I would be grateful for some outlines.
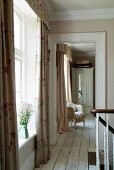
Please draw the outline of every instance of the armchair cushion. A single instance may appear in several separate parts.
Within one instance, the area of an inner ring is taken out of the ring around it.
[[[79,111],[77,112],[75,112],[76,118],[76,119],[80,119],[81,117],[81,119],[85,118],[85,117],[84,113],[83,113]]]
[[[77,112],[78,111],[79,111],[83,113],[83,109],[81,104],[77,104],[79,105],[76,104]]]
[[[77,108],[76,104],[72,103],[68,103],[67,106],[68,107],[72,107],[76,113],[77,109]]]
[[[73,103],[68,103],[67,106],[67,110],[68,120],[71,121],[69,120],[74,120],[76,125],[76,121],[77,123],[80,122],[84,122],[85,125],[85,113],[84,115],[82,105],[79,104],[77,105]]]

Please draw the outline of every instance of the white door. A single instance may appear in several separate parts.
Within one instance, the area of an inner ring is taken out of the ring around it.
[[[72,68],[72,95],[73,103],[82,104],[83,106],[84,112],[88,114],[89,112],[90,114],[90,109],[93,108],[93,68]]]

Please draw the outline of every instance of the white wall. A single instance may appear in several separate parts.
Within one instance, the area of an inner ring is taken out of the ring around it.
[[[35,153],[35,137],[34,137],[30,140],[24,145],[20,148],[19,153],[19,160],[20,170],[33,170],[34,168]]]

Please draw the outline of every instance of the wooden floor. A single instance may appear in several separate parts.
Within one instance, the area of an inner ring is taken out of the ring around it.
[[[83,123],[78,123],[77,125],[77,129],[72,128],[73,130],[72,132],[68,132],[64,134],[60,134],[58,137],[57,142],[55,146],[51,147],[51,158],[46,165],[42,165],[41,168],[37,168],[34,170],[40,170],[38,169],[45,170],[88,170],[88,151],[94,150],[95,152],[95,124],[94,120],[92,116],[89,116],[86,118],[85,127],[83,127]],[[91,170],[95,168],[91,166],[90,167]]]

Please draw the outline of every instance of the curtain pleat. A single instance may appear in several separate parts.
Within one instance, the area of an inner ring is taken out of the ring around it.
[[[36,152],[35,163],[35,167],[39,167],[40,165],[45,163],[49,160],[50,156],[50,152],[49,133],[49,61],[48,42],[48,30],[46,25],[42,22],[41,23],[41,53],[40,57],[38,54],[38,61],[39,69],[40,73],[37,82],[38,80],[38,99],[37,104],[38,106],[36,114],[36,125],[37,135]]]
[[[68,131],[68,119],[66,113],[66,106],[67,108],[66,101],[65,85],[64,69],[64,53],[62,51],[58,51],[60,45],[58,43],[57,48],[57,125],[58,123],[57,127],[58,125],[57,129],[59,133],[64,133],[67,129]]]
[[[67,55],[64,55],[64,68],[65,82],[66,95],[66,99],[67,103],[72,102],[72,98],[71,89],[71,84],[70,71],[70,62],[67,57]]]
[[[67,101],[70,102],[72,102],[72,98],[71,89],[71,84],[70,71],[71,71],[70,68],[70,62],[71,61],[67,60],[67,87],[68,97]]]
[[[17,117],[16,112],[15,83],[15,67],[14,46],[14,40],[13,19],[13,0],[0,0],[0,169],[3,170],[19,170],[18,155],[18,147],[17,126]]]
[[[71,62],[72,62],[72,55],[70,47],[66,44],[64,44],[65,48],[64,46],[65,52],[64,52],[66,55],[67,59]]]

